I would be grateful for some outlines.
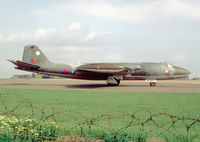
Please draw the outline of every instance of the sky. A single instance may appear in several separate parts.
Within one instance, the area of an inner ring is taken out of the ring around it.
[[[187,69],[191,72],[191,77],[200,77],[200,0],[33,0],[0,0],[0,74],[0,78],[8,78],[15,74],[25,74],[26,72],[15,70],[13,65],[6,60],[8,59],[21,60],[24,46],[29,45],[37,45],[46,55],[52,62],[69,64],[75,67],[83,63],[100,62],[168,62],[172,64],[180,66]]]

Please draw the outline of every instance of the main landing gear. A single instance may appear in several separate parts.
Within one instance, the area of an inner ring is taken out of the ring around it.
[[[156,86],[157,80],[146,80],[146,82],[149,82],[150,86]]]
[[[119,86],[120,82],[120,80],[115,80],[118,82],[116,84],[110,83],[107,82],[107,85],[110,86]]]
[[[108,86],[118,86],[120,83],[120,77],[116,76],[109,76],[106,81]]]

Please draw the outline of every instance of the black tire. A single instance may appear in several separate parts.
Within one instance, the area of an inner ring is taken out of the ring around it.
[[[109,83],[106,84],[109,86],[113,86],[113,84]]]
[[[116,86],[119,86],[120,82],[120,80],[116,80],[117,82]]]
[[[120,80],[116,80],[117,82],[117,84],[107,83],[108,86],[119,86],[120,82]]]
[[[150,82],[150,86],[156,86],[156,82]]]

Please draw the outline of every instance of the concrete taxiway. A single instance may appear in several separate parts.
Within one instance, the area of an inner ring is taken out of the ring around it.
[[[107,86],[105,81],[91,81],[83,80],[63,79],[9,79],[7,80],[0,80],[0,88],[16,88],[37,89],[47,89],[68,90],[85,90],[102,91],[123,92],[162,92],[183,93],[200,93],[200,81],[188,80],[179,80],[159,81],[157,82],[157,86],[153,87],[150,87],[148,82],[142,81],[121,81],[121,84],[118,86]]]

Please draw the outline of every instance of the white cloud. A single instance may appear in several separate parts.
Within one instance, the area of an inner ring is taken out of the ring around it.
[[[24,32],[17,33],[13,32],[14,33],[0,33],[0,41],[1,43],[6,42],[18,42],[26,40],[30,40],[32,38],[31,35],[29,35]]]
[[[80,30],[81,27],[80,23],[76,22],[72,23],[72,24],[73,25],[69,26],[69,30],[73,31],[76,30]]]
[[[93,31],[90,31],[88,35],[87,34],[87,39],[94,39],[97,35],[97,33]]]
[[[86,38],[89,40],[93,39],[98,36],[111,34],[108,32],[100,32],[90,31],[87,36]]]
[[[13,33],[0,33],[0,42],[2,43],[15,42],[19,42],[23,43],[32,42],[50,44],[58,45],[59,44],[70,44],[75,45],[86,44],[90,42],[90,40],[94,40],[93,41],[97,38],[102,37],[106,35],[109,36],[109,32],[99,32],[87,29],[88,28],[82,27],[80,23],[74,22],[76,23],[72,23],[69,27],[63,29],[49,28],[40,28],[36,29],[34,33],[27,33],[23,32]]]
[[[100,56],[101,50],[102,52],[101,48],[97,47],[85,46],[77,46],[65,45],[67,46],[55,47],[50,47],[54,49],[53,53],[54,52],[57,51],[56,56],[57,60],[60,62],[66,61],[65,63],[70,65],[74,67],[78,67],[77,66],[86,62],[97,62],[102,60],[103,58]]]
[[[35,38],[37,39],[44,38],[55,35],[56,29],[52,28],[48,29],[42,28],[40,28],[36,30],[35,34]]]
[[[107,53],[104,58],[104,61],[109,62],[122,62],[123,60],[123,58],[121,54],[115,53]]]
[[[176,18],[179,17],[183,18],[200,19],[200,2],[192,2],[188,0],[162,0],[140,1],[133,1],[119,5],[117,5],[105,0],[100,1],[98,0],[89,0],[81,1],[83,0],[78,0],[76,1],[66,1],[58,2],[54,5],[50,5],[48,8],[44,9],[35,10],[34,13],[37,15],[48,15],[65,14],[69,14],[69,13],[80,16],[91,16],[120,21],[146,21],[155,19],[160,20],[163,16],[166,17],[172,17]]]
[[[185,0],[167,0],[164,5],[163,9],[161,11],[166,14],[170,14],[170,15],[178,17],[178,16],[181,17],[192,18],[196,19],[200,19],[200,4],[198,1],[197,3],[187,0],[189,1]]]
[[[21,32],[17,33],[0,33],[0,47],[11,47],[9,46],[17,47],[19,48],[25,46],[27,44],[35,44],[43,48],[41,49],[45,51],[45,54],[48,50],[48,54],[51,58],[54,61],[63,63],[63,61],[67,61],[72,64],[73,63],[77,64],[78,61],[88,62],[93,61],[99,61],[103,60],[103,49],[105,44],[99,44],[100,41],[105,39],[106,36],[110,36],[110,32],[99,32],[92,30],[90,30],[86,28],[79,23],[75,22],[63,29],[51,28],[39,28],[34,31],[36,32],[30,33]],[[15,42],[19,43],[13,45],[13,43],[17,43]]]
[[[187,56],[186,56],[183,54],[175,54],[170,56],[170,60],[172,63],[179,64],[183,64],[187,62],[188,61]]]

